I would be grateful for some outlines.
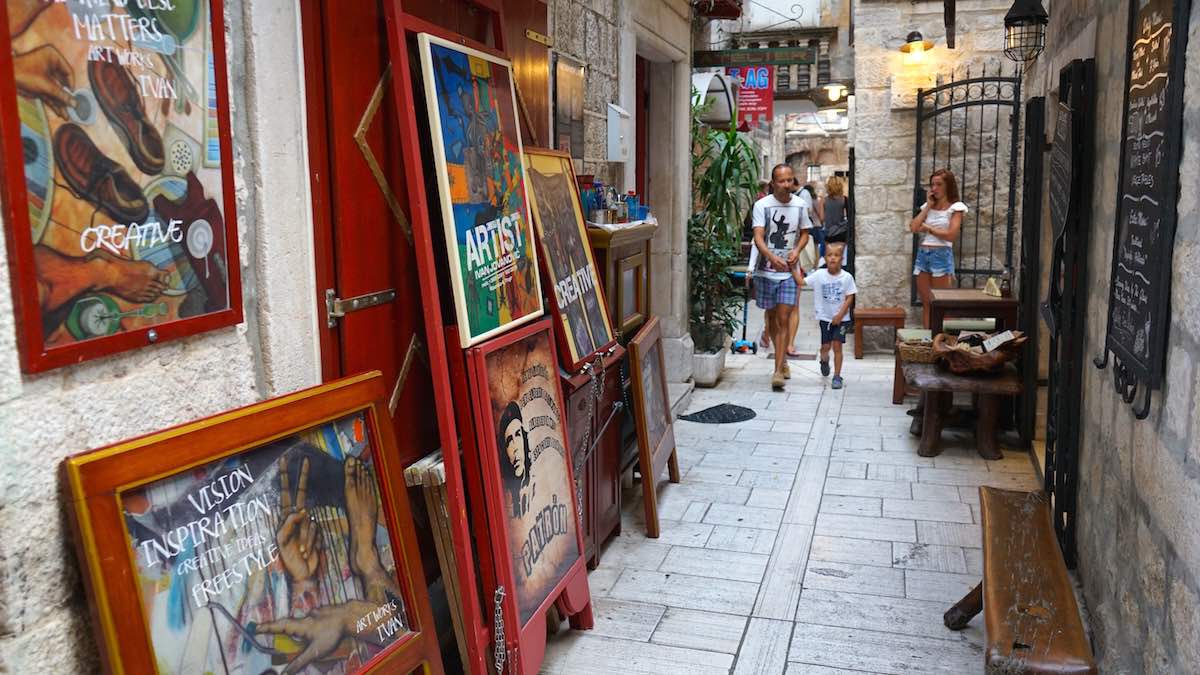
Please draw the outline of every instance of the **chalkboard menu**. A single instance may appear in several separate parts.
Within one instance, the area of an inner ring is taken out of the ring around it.
[[[1169,319],[1170,279],[1178,194],[1181,141],[1183,74],[1190,1],[1138,0],[1131,3],[1121,164],[1106,347],[1112,351],[1132,379],[1155,388],[1161,384]]]
[[[1060,102],[1057,112],[1053,143],[1050,160],[1050,175],[1049,192],[1051,220],[1055,237],[1059,236],[1064,231],[1073,197],[1072,188],[1072,181],[1074,166],[1072,115],[1070,107]]]

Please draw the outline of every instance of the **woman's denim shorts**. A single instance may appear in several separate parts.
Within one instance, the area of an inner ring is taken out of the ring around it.
[[[913,271],[914,276],[925,271],[936,277],[955,274],[953,249],[949,247],[919,247]]]

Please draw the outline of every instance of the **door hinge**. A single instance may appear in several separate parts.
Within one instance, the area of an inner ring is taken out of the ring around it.
[[[337,319],[344,316],[348,313],[388,303],[395,299],[396,293],[394,288],[344,299],[338,298],[334,289],[326,289],[325,294],[327,317],[327,326],[333,328],[337,326]]]

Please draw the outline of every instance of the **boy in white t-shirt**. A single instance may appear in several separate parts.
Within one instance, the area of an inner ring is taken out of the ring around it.
[[[829,354],[831,348],[834,354],[834,375],[831,385],[834,390],[843,388],[841,373],[843,358],[843,346],[852,323],[851,308],[857,289],[852,275],[841,268],[845,244],[831,242],[826,249],[826,268],[816,270],[804,277],[798,269],[793,271],[798,286],[809,285],[814,291],[814,317],[819,321],[821,336],[820,367],[823,376],[830,375]]]

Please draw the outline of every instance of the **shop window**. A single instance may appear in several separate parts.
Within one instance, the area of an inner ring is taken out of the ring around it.
[[[821,165],[817,164],[809,164],[807,167],[806,178],[806,182],[810,183],[818,181],[821,179]]]

